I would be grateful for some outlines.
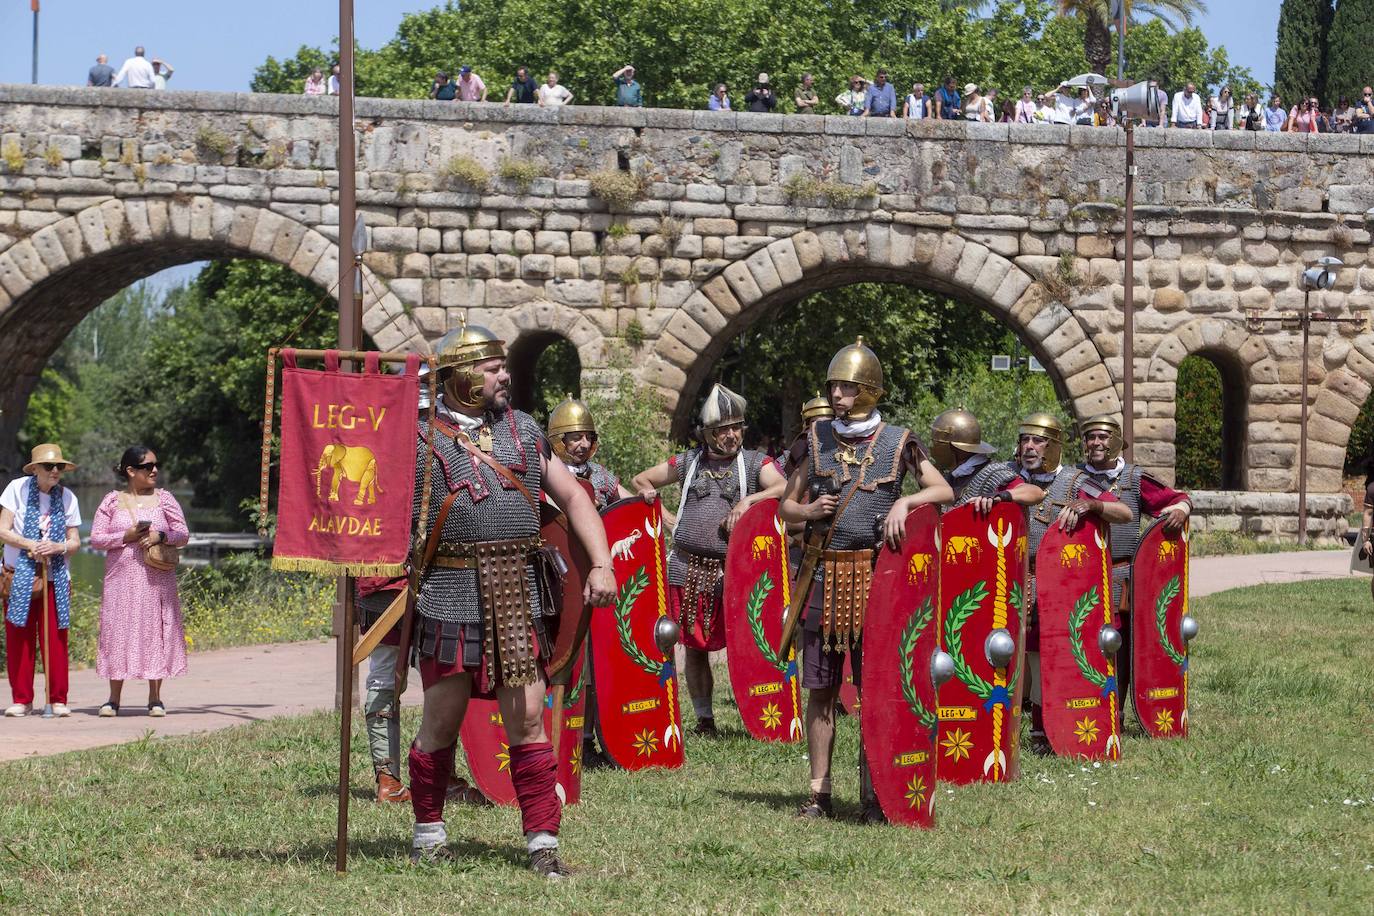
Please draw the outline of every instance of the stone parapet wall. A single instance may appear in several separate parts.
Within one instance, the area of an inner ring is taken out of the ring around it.
[[[1233,491],[1195,491],[1190,494],[1194,506],[1191,529],[1198,532],[1226,532],[1244,534],[1266,542],[1291,542],[1295,540],[1299,529],[1297,494]],[[1349,530],[1348,517],[1353,509],[1352,499],[1346,494],[1308,495],[1307,535],[1310,541],[1319,544],[1345,544],[1345,533]]]

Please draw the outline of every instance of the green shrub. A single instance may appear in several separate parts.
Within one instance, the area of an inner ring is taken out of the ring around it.
[[[512,156],[504,156],[498,164],[498,173],[500,177],[514,183],[521,192],[527,192],[535,179],[545,177],[548,173],[548,169],[545,163],[537,159],[518,159]]]
[[[1199,356],[1188,356],[1180,363],[1176,382],[1176,482],[1178,487],[1185,490],[1222,488],[1223,484],[1223,453],[1225,446],[1223,438],[1224,404],[1221,373],[1210,360]]]
[[[650,183],[647,176],[629,171],[615,170],[603,170],[591,174],[588,179],[592,193],[605,202],[613,210],[623,210],[645,197]]]
[[[475,191],[484,191],[489,183],[491,176],[485,167],[475,158],[467,155],[456,155],[448,160],[441,168],[441,175],[468,187]]]

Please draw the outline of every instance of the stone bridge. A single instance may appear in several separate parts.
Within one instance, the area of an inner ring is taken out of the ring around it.
[[[379,347],[401,348],[434,339],[463,318],[490,326],[511,340],[513,371],[530,371],[541,348],[561,336],[577,346],[585,388],[611,384],[624,363],[662,394],[681,434],[698,389],[733,336],[816,290],[862,281],[896,281],[943,293],[983,308],[1016,332],[1046,366],[1078,417],[1121,410],[1124,152],[1120,130],[585,107],[550,110],[500,105],[359,99],[357,201],[371,232],[365,267],[365,329]],[[10,457],[29,392],[54,349],[85,314],[116,290],[168,266],[205,258],[256,257],[283,264],[328,290],[337,282],[336,102],[328,98],[0,86],[0,450]],[[1136,456],[1167,481],[1173,478],[1176,367],[1190,353],[1211,358],[1225,379],[1229,491],[1201,495],[1207,525],[1270,535],[1295,532],[1300,336],[1293,330],[1248,331],[1246,309],[1270,314],[1303,308],[1299,277],[1305,263],[1331,253],[1346,261],[1335,288],[1311,303],[1329,312],[1367,314],[1374,303],[1374,264],[1366,265],[1366,209],[1374,205],[1374,137],[1141,130],[1138,134],[1135,292]],[[1374,336],[1357,326],[1314,335],[1311,366],[1310,489],[1314,535],[1344,530],[1341,470],[1350,426],[1374,383]]]

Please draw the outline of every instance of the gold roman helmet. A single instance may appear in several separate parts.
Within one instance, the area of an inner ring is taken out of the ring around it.
[[[1113,462],[1121,455],[1124,443],[1120,424],[1115,417],[1106,414],[1093,416],[1080,425],[1080,435],[1085,438],[1090,431],[1106,431],[1110,436],[1107,449],[1107,460]]]
[[[475,365],[493,358],[506,358],[504,342],[483,326],[461,324],[458,328],[449,332],[434,347],[444,393],[453,400],[450,406],[471,409],[484,405],[483,374],[474,370]]]
[[[554,408],[549,417],[547,431],[553,450],[561,458],[567,461],[568,457],[563,440],[564,435],[573,433],[586,432],[592,439],[592,448],[588,458],[595,454],[597,447],[597,433],[594,419],[586,404],[567,395],[564,400]]]
[[[699,416],[702,443],[714,448],[715,439],[710,433],[718,428],[744,423],[747,403],[743,397],[718,383],[712,387],[703,404]]]
[[[831,360],[827,372],[827,388],[835,382],[849,382],[858,385],[859,391],[853,405],[846,416],[848,420],[862,421],[870,416],[884,393],[882,366],[876,355],[864,342],[864,337],[858,336],[855,343],[840,349]]]
[[[1018,435],[1035,435],[1049,440],[1043,455],[1043,468],[1052,469],[1059,467],[1062,457],[1063,434],[1061,425],[1057,418],[1047,413],[1039,412],[1030,415],[1023,419],[1018,428]]]
[[[966,459],[956,454],[956,449],[968,455],[991,455],[995,450],[994,446],[982,441],[980,424],[972,413],[961,408],[944,411],[934,419],[931,426],[931,455],[937,468],[943,471],[952,471]]]
[[[819,419],[835,417],[835,411],[826,397],[818,393],[815,397],[805,402],[802,406],[800,415],[803,428],[808,428],[810,424]]]

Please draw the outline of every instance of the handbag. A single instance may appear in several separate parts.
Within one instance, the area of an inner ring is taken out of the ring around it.
[[[0,603],[8,603],[11,594],[15,572],[14,567],[4,566],[0,569]],[[42,578],[35,575],[31,591],[33,596],[41,595],[42,590]]]
[[[142,549],[142,558],[144,563],[151,568],[162,571],[172,571],[176,569],[180,560],[180,549],[164,541],[147,548]],[[129,493],[121,493],[118,499],[132,519],[137,520],[135,503]]]

